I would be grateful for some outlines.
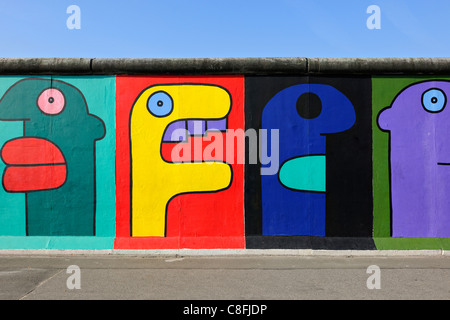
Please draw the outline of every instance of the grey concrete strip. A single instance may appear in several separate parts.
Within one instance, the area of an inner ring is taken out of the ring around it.
[[[64,75],[69,74],[91,74],[91,59],[87,58],[0,58],[0,74],[9,74],[26,75],[33,74],[37,75],[42,74],[60,74]]]
[[[127,74],[143,74],[162,75],[167,74],[180,75],[191,74],[224,75],[228,74],[247,75],[314,75],[337,74],[355,75],[362,74],[366,75],[381,74],[399,75],[414,74],[450,74],[450,58],[445,57],[439,58],[316,58],[294,57],[268,57],[266,58],[184,58],[173,59],[165,58],[135,58],[131,59],[125,58],[0,58],[0,74],[6,75],[11,74],[29,75],[38,74],[78,74],[82,75],[89,74],[102,74],[106,75]]]
[[[296,58],[208,58],[186,59],[93,59],[92,64],[92,72],[96,74],[175,74],[179,75],[192,74],[213,74],[211,75],[236,74],[305,74],[307,71],[307,58]]]
[[[308,74],[372,74],[370,75],[379,74],[450,74],[450,58],[310,58],[308,61]]]

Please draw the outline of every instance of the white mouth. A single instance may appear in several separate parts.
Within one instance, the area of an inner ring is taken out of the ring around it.
[[[219,119],[190,119],[186,120],[186,119],[176,121],[169,124],[165,130],[163,137],[163,142],[181,142],[188,141],[188,136],[205,136],[207,131],[216,131],[225,132],[227,129],[227,117]]]

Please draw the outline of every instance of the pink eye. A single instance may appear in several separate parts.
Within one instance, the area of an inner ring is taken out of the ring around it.
[[[59,114],[63,110],[65,106],[65,98],[61,91],[57,89],[53,88],[48,88],[42,92],[38,98],[37,103],[38,106],[41,111],[46,114],[53,115]]]

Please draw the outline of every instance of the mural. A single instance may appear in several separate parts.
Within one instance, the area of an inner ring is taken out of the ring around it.
[[[411,84],[400,91],[390,106],[382,110],[378,116],[378,124],[380,129],[389,132],[390,179],[391,187],[392,223],[392,237],[450,237],[450,200],[448,196],[450,189],[450,150],[447,137],[449,129],[450,111],[446,108],[450,85],[449,81],[435,81],[431,80]]]
[[[117,167],[122,167],[119,178],[127,180],[117,195],[117,203],[125,218],[118,223],[116,247],[140,246],[144,243],[149,246],[178,247],[180,242],[193,247],[201,246],[244,247],[243,165],[234,161],[240,149],[244,150],[244,144],[236,143],[231,150],[227,149],[227,129],[243,129],[243,77],[237,77],[124,77],[117,78],[118,102],[118,141],[117,150],[125,156],[118,159]],[[227,156],[230,152],[234,155],[230,162]]]
[[[114,236],[114,161],[111,157],[114,152],[114,116],[110,114],[109,109],[114,107],[114,77],[79,76],[26,78],[13,76],[0,77],[1,98],[0,103],[0,157],[0,169],[3,173],[0,194],[0,247],[38,248],[55,246],[61,248],[101,248],[111,246],[109,239]]]
[[[223,248],[348,249],[450,249],[450,203],[446,196],[450,185],[450,155],[446,143],[450,81],[449,77],[339,76],[290,76],[260,75],[136,76],[132,75],[100,76],[0,76],[0,170],[2,174],[0,193],[0,249],[219,249]]]

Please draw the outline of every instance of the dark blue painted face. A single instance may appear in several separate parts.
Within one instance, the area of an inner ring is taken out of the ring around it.
[[[300,84],[285,89],[278,93],[268,102],[263,111],[262,120],[262,129],[279,129],[280,147],[280,161],[295,156],[310,154],[325,154],[325,134],[335,133],[347,130],[352,127],[356,119],[354,107],[348,98],[338,90],[328,85],[318,84]]]
[[[326,150],[326,135],[344,131],[350,128],[354,125],[356,118],[354,107],[348,98],[342,93],[333,87],[321,84],[302,84],[287,88],[279,92],[268,102],[263,111],[262,118],[262,129],[268,130],[266,139],[262,136],[262,144],[269,147],[277,141],[270,141],[271,130],[278,130],[279,136],[279,152],[278,156],[280,167],[276,175],[262,175],[261,180],[263,224],[263,235],[306,235],[323,236],[325,232]],[[269,168],[272,164],[265,159],[261,159],[263,169]]]

